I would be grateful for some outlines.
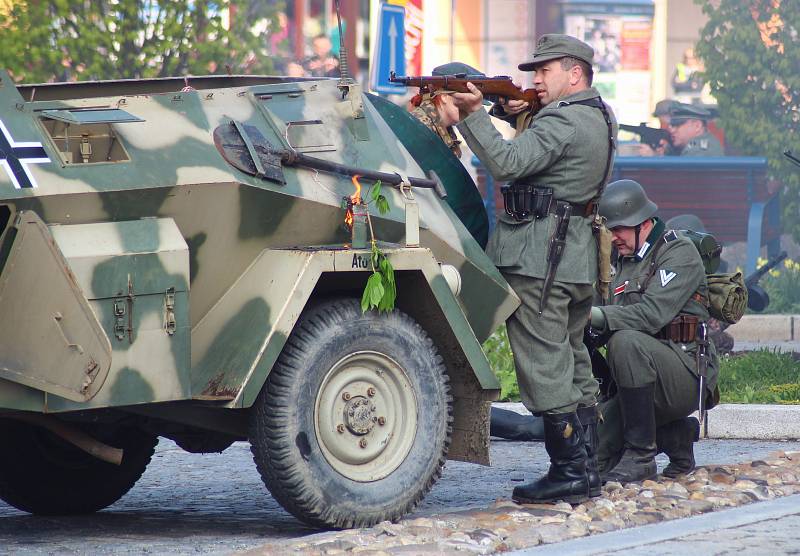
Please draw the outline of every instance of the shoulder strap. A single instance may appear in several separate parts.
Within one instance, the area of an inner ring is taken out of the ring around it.
[[[657,269],[657,265],[656,258],[661,248],[667,241],[666,235],[671,231],[667,231],[662,235],[658,239],[651,253],[652,257],[649,265],[648,272],[641,286],[642,289],[646,289],[647,286],[655,274]]]
[[[580,105],[593,107],[600,110],[606,122],[608,131],[608,152],[606,162],[605,170],[598,186],[598,194],[592,199],[598,201],[603,192],[607,181],[612,159],[616,146],[616,142],[613,131],[613,125],[607,109],[600,96],[588,99],[572,101],[560,101],[557,106]]]

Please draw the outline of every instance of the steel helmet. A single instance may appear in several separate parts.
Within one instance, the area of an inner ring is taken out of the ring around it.
[[[606,226],[610,229],[621,226],[634,227],[639,225],[656,214],[658,208],[656,204],[648,198],[643,188],[638,182],[628,179],[623,179],[608,184],[600,199],[598,211],[606,220]]]
[[[696,232],[703,233],[707,232],[700,218],[693,214],[682,214],[669,219],[666,223],[666,229],[685,230],[690,230]]]

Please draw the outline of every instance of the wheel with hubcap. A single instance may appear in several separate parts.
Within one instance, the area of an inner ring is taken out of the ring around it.
[[[441,474],[450,441],[452,410],[446,372],[440,356],[425,331],[409,316],[397,310],[387,314],[362,313],[357,299],[328,300],[308,310],[300,319],[252,409],[250,439],[256,465],[272,495],[293,515],[315,526],[332,527],[368,526],[380,521],[396,519],[413,509]]]
[[[100,460],[69,443],[46,429],[13,419],[0,419],[0,444],[5,447],[0,452],[0,498],[20,510],[41,515],[67,515],[91,513],[107,507],[121,498],[140,478],[150,461],[158,437],[138,429],[111,425],[78,426],[89,435],[111,446],[123,449],[122,463],[117,465]]]

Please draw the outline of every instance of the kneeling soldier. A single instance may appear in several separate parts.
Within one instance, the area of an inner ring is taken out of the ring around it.
[[[600,200],[599,213],[606,218],[618,255],[610,299],[607,305],[592,308],[591,327],[610,334],[607,359],[618,393],[604,409],[605,422],[599,429],[600,443],[599,450],[600,468],[608,480],[622,482],[639,481],[652,478],[657,474],[655,455],[663,450],[671,459],[663,474],[673,477],[694,469],[693,443],[698,437],[699,427],[696,419],[687,417],[698,408],[699,378],[696,360],[698,326],[709,319],[707,308],[708,290],[703,262],[692,241],[670,230],[655,216],[658,207],[646,195],[640,184],[631,180],[621,180],[609,184]],[[716,353],[711,343],[703,395],[709,408],[716,384],[718,367]]]

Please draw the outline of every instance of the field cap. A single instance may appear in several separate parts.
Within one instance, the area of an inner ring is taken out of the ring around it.
[[[591,66],[593,63],[594,51],[592,47],[576,38],[568,35],[560,34],[545,34],[538,40],[532,60],[519,65],[518,68],[523,71],[533,71],[536,66],[548,61],[565,57],[573,57],[587,63]]]
[[[712,119],[712,113],[707,109],[701,106],[694,105],[676,102],[670,112],[670,125],[677,125],[685,122],[691,119],[696,119],[706,121]]]
[[[672,110],[678,103],[677,101],[669,99],[665,99],[658,102],[655,106],[654,110],[652,114],[655,117],[666,116],[671,115]]]

